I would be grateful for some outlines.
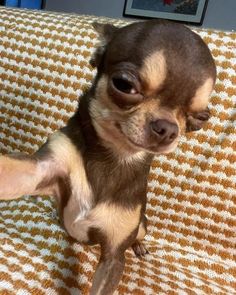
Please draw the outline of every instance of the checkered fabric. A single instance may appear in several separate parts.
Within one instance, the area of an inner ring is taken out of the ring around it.
[[[158,294],[197,294],[212,294],[217,295],[236,294],[236,121],[236,33],[197,29],[197,31],[209,46],[217,64],[218,78],[210,103],[211,117],[203,130],[188,135],[182,138],[179,146],[174,153],[156,157],[152,164],[149,178],[147,214],[149,222],[148,234],[145,240],[149,253],[145,258],[137,259],[130,249],[126,253],[127,264],[117,294],[153,295]],[[97,36],[91,25],[92,21],[109,22],[122,26],[125,21],[67,14],[60,14],[0,8],[0,152],[4,154],[19,151],[31,153],[37,150],[51,133],[63,126],[75,110],[79,96],[90,85],[95,73],[88,63],[97,42]],[[21,295],[55,295],[88,294],[94,272],[99,256],[99,247],[88,247],[77,243],[68,236],[60,224],[55,206],[50,197],[31,198],[26,196],[16,201],[0,201],[0,295],[16,294]]]

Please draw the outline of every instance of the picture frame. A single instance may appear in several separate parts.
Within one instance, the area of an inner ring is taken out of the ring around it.
[[[195,24],[200,25],[202,24],[208,2],[208,0],[126,0],[124,10],[124,15],[127,16],[151,18],[158,18]]]

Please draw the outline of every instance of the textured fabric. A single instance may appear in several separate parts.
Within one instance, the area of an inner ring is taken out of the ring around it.
[[[211,118],[203,130],[182,138],[179,146],[173,154],[155,157],[149,176],[147,213],[149,224],[145,243],[150,254],[142,259],[136,258],[130,249],[126,252],[127,264],[117,294],[198,294],[236,294],[236,177],[235,173],[236,153],[236,113],[235,109],[236,97],[236,34],[232,32],[224,32],[205,30],[196,30],[209,46],[216,61],[218,73],[218,80],[210,102]],[[34,152],[46,139],[48,135],[64,125],[75,110],[78,98],[84,89],[90,85],[95,73],[88,63],[97,41],[97,36],[90,25],[91,21],[112,22],[123,26],[123,21],[92,17],[5,9],[0,7],[0,152],[4,154],[15,151]],[[93,272],[99,257],[99,247],[87,247],[77,243],[68,236],[60,225],[55,205],[49,197],[41,197],[35,198],[25,197],[16,201],[0,202],[0,295],[57,294],[87,294],[91,284]]]

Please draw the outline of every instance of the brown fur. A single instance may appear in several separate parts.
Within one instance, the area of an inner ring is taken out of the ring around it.
[[[182,25],[157,20],[132,24],[121,29],[108,25],[94,25],[101,36],[102,42],[93,56],[91,63],[99,69],[91,89],[80,98],[80,107],[65,127],[50,137],[45,145],[32,156],[0,157],[0,199],[16,198],[23,194],[37,194],[48,193],[55,196],[58,201],[60,213],[66,229],[70,235],[79,241],[91,244],[98,242],[101,246],[101,256],[94,278],[91,294],[113,294],[122,275],[125,263],[124,252],[131,245],[138,256],[147,253],[141,242],[146,232],[146,220],[145,216],[147,176],[153,155],[172,151],[177,145],[180,135],[188,131],[200,129],[209,117],[207,103],[215,81],[215,66],[208,48],[198,36]]]

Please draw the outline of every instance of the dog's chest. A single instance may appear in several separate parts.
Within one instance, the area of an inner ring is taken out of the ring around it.
[[[89,184],[83,167],[79,167],[81,168],[71,172],[70,176],[71,194],[68,201],[63,213],[64,225],[67,231],[71,236],[75,238],[74,227],[75,223],[85,219],[92,207],[93,203],[93,193],[90,184]]]
[[[71,194],[63,214],[65,228],[70,235],[76,239],[82,242],[88,241],[87,231],[91,225],[91,218],[96,225],[95,215],[96,216],[104,213],[102,211],[93,215],[93,212],[96,207],[102,204],[113,204],[116,206],[129,207],[135,206],[143,202],[139,199],[145,199],[146,183],[146,172],[143,165],[133,166],[136,168],[132,168],[116,163],[103,160],[101,156],[98,160],[91,159],[87,160],[85,157],[84,161],[80,161],[80,165],[76,166],[74,165],[69,176],[71,185]]]
[[[87,161],[86,169],[89,183],[92,189],[94,202],[95,204],[103,202],[108,203],[113,203],[127,207],[132,206],[140,202],[140,198],[142,199],[143,195],[145,195],[147,175],[147,166],[143,163],[128,164],[113,160],[108,161],[106,155],[101,155],[99,161]]]

